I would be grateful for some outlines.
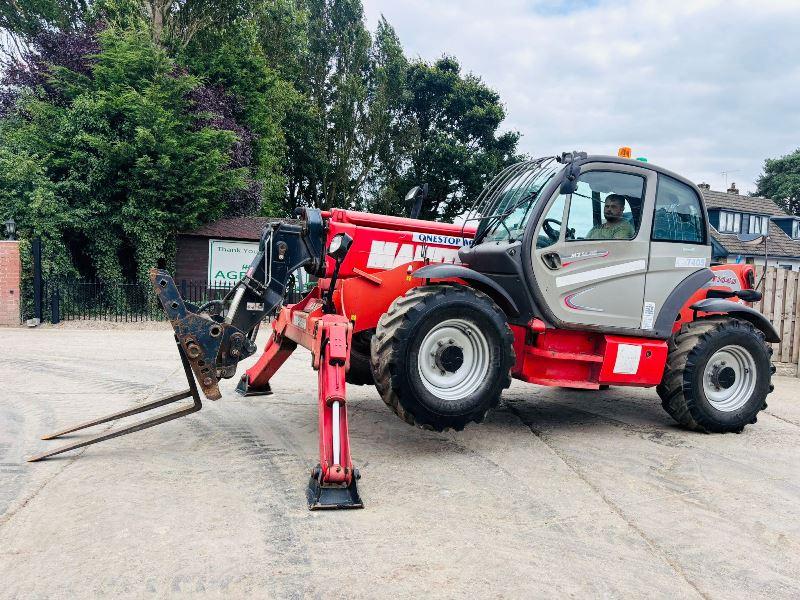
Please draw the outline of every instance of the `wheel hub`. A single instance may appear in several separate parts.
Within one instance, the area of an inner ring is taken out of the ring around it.
[[[732,367],[715,365],[711,375],[711,383],[718,389],[728,389],[736,382],[736,372]]]
[[[481,387],[487,377],[491,362],[491,351],[488,341],[478,325],[470,320],[457,318],[443,321],[435,325],[423,338],[419,347],[417,362],[422,383],[428,391],[441,400],[455,402],[467,397]]]
[[[710,404],[716,409],[723,412],[731,412],[742,408],[750,399],[755,391],[757,382],[757,376],[755,360],[748,350],[740,346],[730,345],[722,348],[711,356],[704,370],[703,381],[703,391]]]
[[[453,343],[441,346],[436,353],[435,360],[436,365],[443,371],[447,373],[455,373],[463,365],[464,359],[463,349]]]

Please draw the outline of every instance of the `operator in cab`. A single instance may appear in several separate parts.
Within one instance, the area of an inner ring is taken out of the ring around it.
[[[631,223],[623,217],[623,213],[626,201],[624,196],[617,194],[610,194],[605,198],[604,211],[604,215],[605,221],[602,225],[593,227],[586,236],[586,239],[614,239],[626,240],[634,238],[635,230]]]

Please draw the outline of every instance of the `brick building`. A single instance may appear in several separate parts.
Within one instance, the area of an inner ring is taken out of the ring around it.
[[[209,258],[215,241],[239,242],[243,245],[249,244],[256,248],[264,227],[270,219],[262,217],[240,217],[242,218],[223,219],[210,223],[190,232],[182,232],[177,235],[175,280],[182,279],[197,282],[206,282],[210,281],[209,272]]]

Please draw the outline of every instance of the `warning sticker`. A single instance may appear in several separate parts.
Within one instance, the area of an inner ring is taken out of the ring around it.
[[[641,328],[647,330],[651,330],[654,324],[655,310],[655,302],[645,302],[643,308],[642,319],[641,324]]]
[[[263,311],[264,309],[264,305],[263,303],[251,302],[247,302],[246,307],[248,311]]]
[[[642,347],[637,345],[619,344],[618,350],[613,370],[614,374],[633,374],[637,373],[641,355]]]
[[[307,324],[307,319],[305,315],[300,313],[296,313],[293,317],[292,321],[294,325],[301,329],[305,329]]]

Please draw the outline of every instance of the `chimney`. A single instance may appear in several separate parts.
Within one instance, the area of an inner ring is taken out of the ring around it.
[[[734,182],[732,182],[730,187],[728,188],[727,193],[732,194],[739,194],[739,190],[736,187]]]
[[[698,184],[698,187],[703,190],[710,190],[710,184],[703,182],[702,182]]]

